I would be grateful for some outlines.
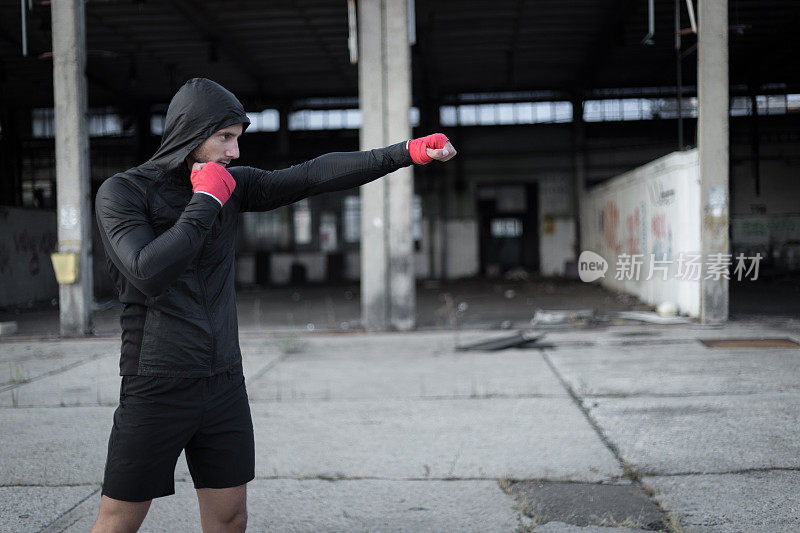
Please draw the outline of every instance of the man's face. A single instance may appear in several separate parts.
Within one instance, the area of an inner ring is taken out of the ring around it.
[[[190,169],[194,163],[205,163],[213,161],[224,166],[228,164],[233,160],[238,158],[240,154],[238,146],[238,139],[243,131],[243,125],[239,123],[224,128],[216,132],[207,139],[187,156],[187,163]]]

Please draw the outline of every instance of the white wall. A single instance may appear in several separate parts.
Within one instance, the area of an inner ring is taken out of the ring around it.
[[[668,301],[675,303],[681,313],[698,317],[700,305],[700,281],[678,279],[675,275],[679,254],[697,254],[701,248],[700,237],[701,225],[699,163],[697,150],[673,153],[609,180],[587,192],[581,207],[581,226],[583,249],[597,252],[609,262],[609,269],[602,281],[603,286],[635,295],[643,301],[653,305]],[[639,280],[615,280],[618,256],[623,253],[644,255]],[[649,281],[650,254],[654,254],[658,260],[666,253],[666,260],[673,263],[665,281],[657,271]]]
[[[447,220],[445,224],[447,244],[445,266],[446,264],[445,279],[451,279],[467,278],[477,275],[480,269],[479,260],[479,247],[478,224],[475,219],[457,219],[455,220]]]
[[[539,239],[540,257],[540,274],[544,276],[564,276],[566,272],[566,263],[575,260],[575,220],[571,217],[540,217]]]
[[[48,300],[58,297],[58,287],[50,257],[57,243],[56,214],[52,211],[0,207],[0,275],[2,279],[0,286],[0,306],[13,306]]]
[[[539,184],[538,205],[540,274],[544,276],[564,276],[566,272],[566,263],[577,259],[574,252],[575,248],[576,229],[572,209],[572,188],[568,177],[564,176],[540,177]]]

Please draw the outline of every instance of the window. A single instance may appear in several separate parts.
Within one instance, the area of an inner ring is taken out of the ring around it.
[[[126,130],[121,116],[111,108],[90,109],[87,114],[87,128],[89,137],[133,135],[133,125]],[[53,108],[41,108],[32,110],[32,134],[34,138],[55,138],[55,117]]]
[[[53,138],[55,135],[54,108],[46,108],[44,109],[33,109],[32,116],[32,133],[34,138]]]
[[[271,132],[278,131],[280,127],[280,121],[279,112],[275,109],[267,109],[260,112],[248,112],[247,115],[250,121],[250,124],[247,129],[248,132],[260,132],[267,131]]]
[[[343,207],[343,237],[345,242],[350,243],[355,243],[360,242],[361,232],[360,224],[361,214],[361,203],[360,196],[355,195],[345,197]]]
[[[494,238],[511,238],[520,237],[522,234],[522,223],[520,219],[514,218],[497,218],[491,220],[491,236]]]
[[[328,130],[359,129],[362,124],[362,118],[360,109],[300,109],[289,114],[289,130]],[[413,107],[409,109],[409,122],[411,127],[419,126],[420,113],[418,108]]]
[[[572,118],[572,106],[571,102],[527,102],[505,103],[464,104],[453,106],[440,106],[440,121],[443,126],[451,126],[460,125],[464,126],[483,125],[481,126],[571,122]]]
[[[247,212],[242,214],[243,230],[243,235],[246,246],[257,249],[285,249],[289,247],[290,243],[288,216],[288,210],[285,206],[274,210],[263,212]]]
[[[151,116],[150,124],[150,128],[151,134],[159,136],[163,135],[165,127],[165,115],[161,114],[155,114]]]
[[[311,212],[308,200],[304,199],[295,203],[293,207],[294,233],[294,241],[296,245],[307,245],[311,243],[312,236],[311,223]]]

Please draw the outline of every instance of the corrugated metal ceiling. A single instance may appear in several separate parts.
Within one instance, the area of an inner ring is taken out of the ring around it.
[[[144,105],[166,102],[181,83],[190,77],[203,76],[218,80],[248,102],[250,108],[269,105],[291,105],[297,98],[357,95],[357,69],[347,58],[347,0],[231,0],[224,2],[204,0],[92,0],[86,6],[88,69],[91,105]],[[647,30],[647,2],[643,0],[416,0],[417,43],[412,50],[416,99],[442,100],[459,93],[546,90],[566,94],[584,94],[598,88],[671,86],[675,84],[674,0],[656,0],[656,31],[652,47],[640,43]],[[800,3],[795,0],[730,0],[731,81],[735,85],[785,84],[786,90],[800,93],[800,75],[796,53],[800,48]],[[28,19],[29,58],[21,56],[20,1],[0,0],[0,87],[4,106],[52,106],[50,9],[47,1],[35,0]],[[689,54],[684,62],[684,83],[693,84],[696,55]],[[685,1],[681,0],[682,27],[689,27]],[[683,38],[686,48],[696,41],[693,34]]]

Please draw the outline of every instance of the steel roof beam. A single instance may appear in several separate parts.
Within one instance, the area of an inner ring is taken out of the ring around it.
[[[304,8],[298,4],[297,0],[292,0],[292,4],[303,20],[306,26],[313,36],[318,46],[322,49],[329,60],[329,65],[336,65],[336,71],[345,87],[352,83],[352,76],[350,72],[351,67],[349,63],[344,61],[330,50],[328,43],[323,39]]]
[[[190,23],[201,35],[211,43],[235,65],[256,83],[257,89],[256,93],[263,97],[267,86],[280,87],[280,83],[273,79],[268,80],[262,73],[265,69],[260,65],[251,60],[254,54],[249,54],[232,32],[226,32],[218,21],[214,20],[207,12],[189,0],[169,0],[168,4]]]
[[[104,69],[95,67],[90,71],[87,65],[86,79],[96,87],[101,88],[110,93],[129,99],[136,99],[138,95],[111,83],[114,77],[108,74]],[[40,61],[35,58],[43,53],[51,52],[52,43],[41,39],[38,32],[30,32],[28,35],[29,63]],[[15,38],[12,33],[2,26],[0,26],[0,34],[3,40],[18,47],[20,46],[20,41]],[[36,92],[42,96],[47,95],[52,105],[52,93],[50,90],[40,91],[37,85]],[[49,74],[51,82],[49,87],[52,87],[52,65]]]
[[[607,56],[612,43],[620,37],[624,29],[625,19],[631,8],[632,0],[616,0],[611,7],[607,9],[595,37],[589,45],[587,51],[576,72],[574,81],[576,92],[582,94],[585,89],[591,87],[595,81],[597,73],[601,66],[601,59]]]

